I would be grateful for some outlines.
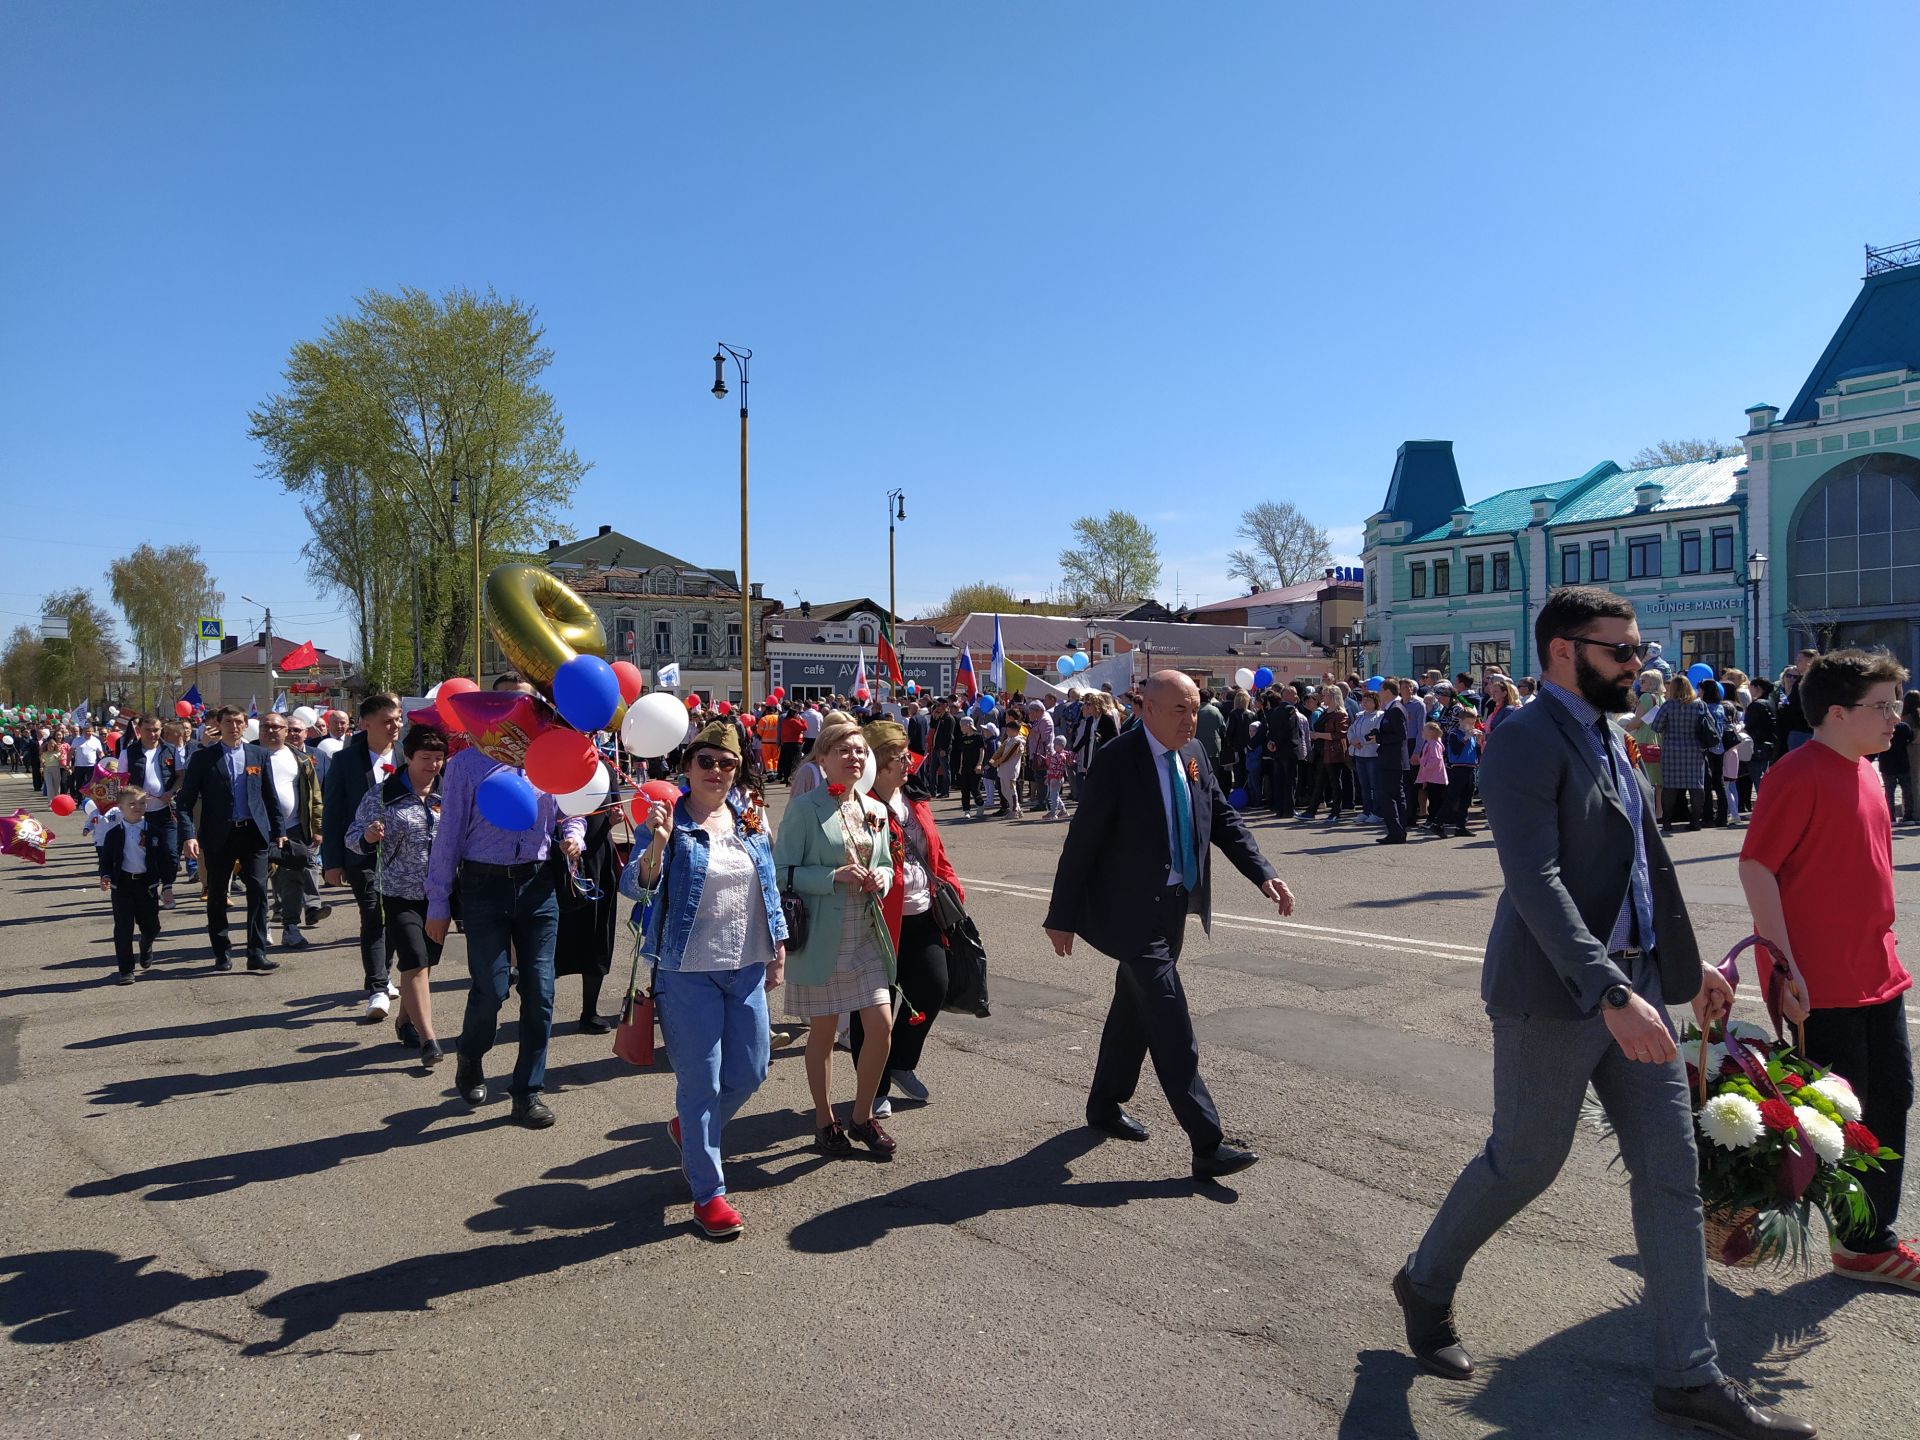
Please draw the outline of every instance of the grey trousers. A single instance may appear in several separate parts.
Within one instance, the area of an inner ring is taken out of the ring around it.
[[[1461,1173],[1408,1265],[1414,1291],[1435,1304],[1449,1305],[1469,1261],[1505,1224],[1552,1184],[1570,1151],[1586,1087],[1591,1083],[1615,1128],[1630,1182],[1632,1216],[1654,1331],[1655,1385],[1678,1387],[1713,1383],[1720,1375],[1712,1337],[1696,1154],[1684,1062],[1652,1065],[1627,1059],[1599,1017],[1568,1022],[1495,1013],[1493,1018],[1495,1101],[1493,1132],[1484,1150]]]

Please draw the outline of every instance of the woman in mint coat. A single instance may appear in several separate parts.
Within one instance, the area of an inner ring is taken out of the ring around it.
[[[897,1146],[871,1113],[887,1062],[892,1021],[893,949],[878,905],[894,879],[890,835],[884,807],[856,788],[869,759],[867,743],[856,721],[837,713],[824,722],[811,756],[822,768],[827,783],[793,798],[780,824],[773,855],[776,881],[803,896],[808,916],[805,946],[788,945],[785,990],[788,1014],[809,1023],[804,1065],[814,1105],[817,1146],[830,1156],[848,1154],[855,1139],[882,1159],[891,1159]],[[830,1100],[832,1054],[839,1016],[858,1013],[867,1041],[858,1064],[850,1127],[839,1124]]]

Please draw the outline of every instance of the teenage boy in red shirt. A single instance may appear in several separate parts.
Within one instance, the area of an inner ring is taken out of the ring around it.
[[[1850,1082],[1862,1106],[1862,1121],[1884,1145],[1904,1154],[1915,1080],[1903,996],[1913,982],[1897,955],[1891,853],[1891,817],[1883,789],[1867,758],[1884,750],[1893,738],[1906,671],[1887,654],[1847,650],[1821,656],[1804,670],[1796,696],[1813,728],[1811,740],[1772,765],[1759,791],[1738,868],[1756,930],[1788,957],[1789,975],[1781,1007],[1788,1018],[1802,1025],[1805,1054]],[[1897,1158],[1860,1178],[1874,1211],[1865,1226],[1830,1236],[1834,1272],[1848,1278],[1920,1290],[1920,1252],[1895,1231],[1904,1165]]]

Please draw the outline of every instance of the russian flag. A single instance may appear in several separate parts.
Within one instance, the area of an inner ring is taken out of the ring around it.
[[[955,678],[956,686],[964,690],[969,700],[976,698],[978,694],[978,683],[969,648],[963,645],[962,657],[959,662]]]

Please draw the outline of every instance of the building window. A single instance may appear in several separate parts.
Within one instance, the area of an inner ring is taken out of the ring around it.
[[[1469,671],[1476,678],[1483,678],[1489,671],[1497,671],[1503,674],[1509,673],[1511,662],[1511,642],[1504,640],[1492,641],[1469,642]]]
[[[1578,585],[1581,581],[1580,548],[1576,545],[1563,546],[1561,553],[1561,585]]]
[[[671,621],[662,619],[654,622],[653,643],[654,655],[669,658],[673,653]]]
[[[1450,673],[1450,648],[1446,645],[1413,645],[1410,650],[1410,671],[1413,676],[1420,677],[1428,670],[1437,670],[1443,674]]]
[[[741,622],[735,621],[729,621],[726,626],[727,655],[732,658],[739,658],[742,650],[741,640],[742,636]]]
[[[1450,559],[1437,559],[1432,562],[1433,574],[1433,595],[1438,596],[1447,596],[1450,592]]]
[[[1103,637],[1100,641],[1100,652],[1103,658],[1111,658],[1114,653],[1113,646],[1113,640],[1109,637]]]
[[[1492,589],[1496,592],[1504,592],[1510,590],[1510,556],[1502,554],[1494,556],[1492,560]]]
[[[1681,669],[1686,669],[1697,663],[1706,663],[1717,677],[1734,666],[1734,632],[1731,627],[1723,628],[1682,631],[1681,636]]]
[[[1375,566],[1370,562],[1365,569],[1365,602],[1369,609],[1376,603],[1375,577]]]
[[[614,647],[615,658],[630,658],[635,654],[637,641],[637,629],[635,620],[630,617],[616,617],[615,622]]]
[[[1920,463],[1898,454],[1880,453],[1845,463],[1818,481],[1795,522],[1788,574],[1790,607],[1803,612],[1877,605],[1910,605],[1920,600]]]
[[[709,624],[705,621],[696,621],[692,623],[690,653],[694,658],[703,658],[709,656]]]
[[[1486,562],[1483,556],[1472,556],[1467,559],[1467,591],[1471,594],[1483,593],[1485,589],[1485,574]]]
[[[1416,562],[1409,566],[1410,584],[1410,596],[1414,599],[1426,598],[1427,592],[1427,570],[1424,562]]]
[[[1657,536],[1634,537],[1628,540],[1629,579],[1656,578],[1663,574],[1661,539]]]
[[[1731,572],[1734,568],[1734,531],[1732,527],[1716,527],[1711,533],[1712,548],[1711,567],[1714,572]]]
[[[1681,574],[1699,574],[1702,569],[1702,543],[1700,531],[1683,531],[1679,537],[1679,568]]]
[[[1611,579],[1611,551],[1609,543],[1605,541],[1591,542],[1589,549],[1589,570],[1591,581],[1595,584],[1609,583]]]

